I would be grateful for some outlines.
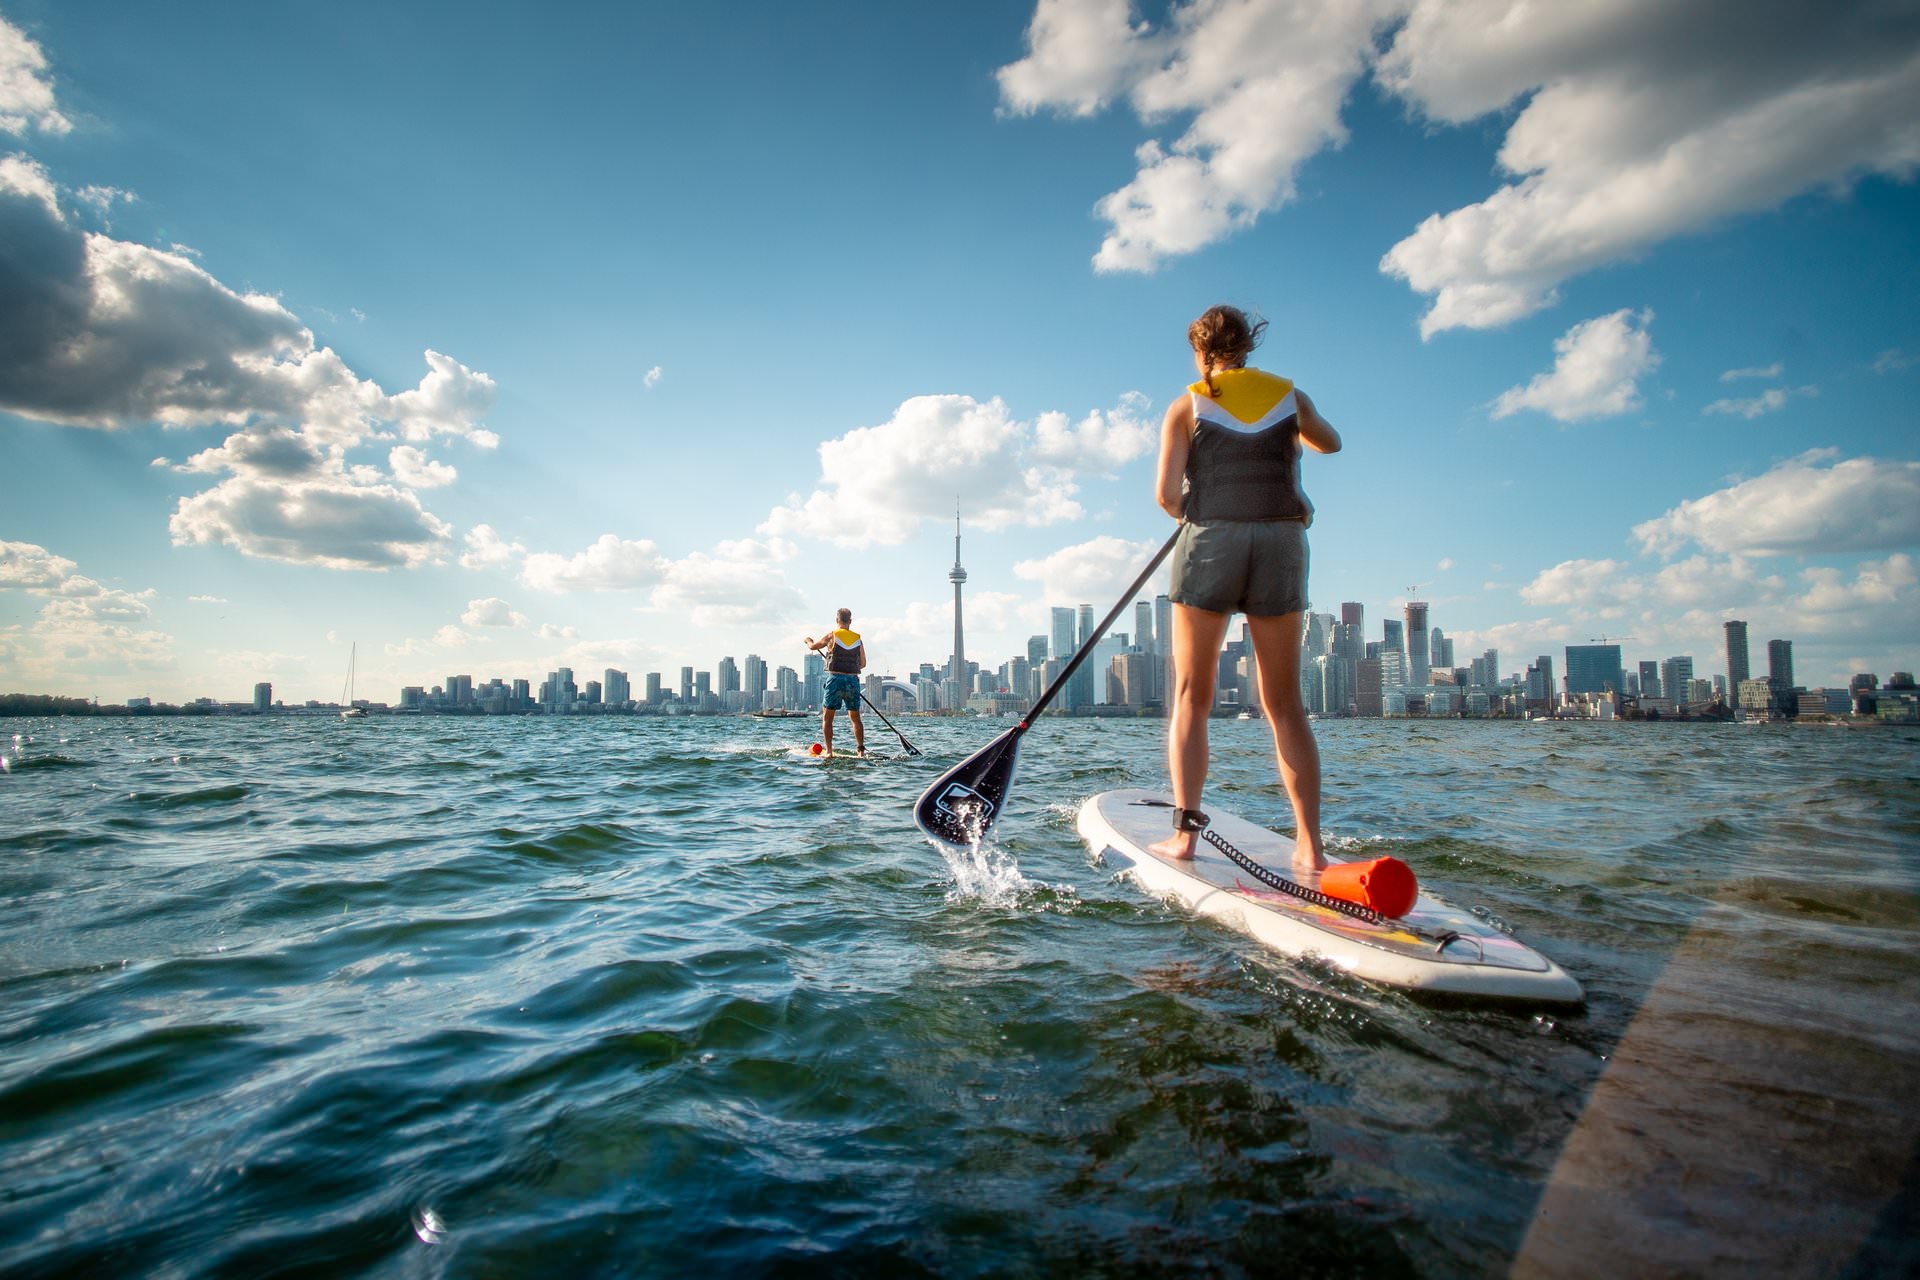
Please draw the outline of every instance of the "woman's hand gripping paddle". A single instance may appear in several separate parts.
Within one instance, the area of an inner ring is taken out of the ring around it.
[[[1014,776],[1020,738],[1078,668],[1091,654],[1096,644],[1172,550],[1180,534],[1177,528],[1131,585],[1017,725],[943,775],[923,793],[915,807],[915,822],[927,836],[950,845],[969,846],[983,839],[1004,806]]]

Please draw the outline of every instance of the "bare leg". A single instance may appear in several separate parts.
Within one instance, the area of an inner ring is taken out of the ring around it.
[[[856,740],[856,748],[859,755],[865,756],[864,737],[864,729],[862,715],[859,709],[855,707],[849,709],[848,713],[852,724]]]
[[[1326,867],[1320,829],[1321,771],[1317,746],[1300,694],[1300,655],[1302,639],[1302,614],[1297,612],[1276,617],[1248,617],[1254,647],[1261,703],[1273,729],[1281,779],[1287,790],[1296,818],[1295,870],[1302,872]]]
[[[835,716],[835,711],[831,708],[823,708],[822,715],[822,725],[823,743],[826,755],[831,756],[833,752],[833,735]]]
[[[1199,809],[1209,763],[1208,722],[1215,691],[1217,664],[1230,616],[1175,603],[1172,609],[1173,635],[1174,689],[1170,700],[1169,769],[1176,806],[1187,809]],[[1166,857],[1192,858],[1198,833],[1177,833],[1151,846],[1151,851]]]

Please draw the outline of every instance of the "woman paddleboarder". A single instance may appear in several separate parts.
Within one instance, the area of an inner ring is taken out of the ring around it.
[[[1174,835],[1150,847],[1163,856],[1189,858],[1208,819],[1199,807],[1209,764],[1208,726],[1220,653],[1232,613],[1245,613],[1252,638],[1262,706],[1273,730],[1280,771],[1296,816],[1295,870],[1303,872],[1326,866],[1319,825],[1321,783],[1318,750],[1300,694],[1300,662],[1308,571],[1307,528],[1314,512],[1298,480],[1302,444],[1326,455],[1341,449],[1341,437],[1290,380],[1246,366],[1267,325],[1230,306],[1214,306],[1189,325],[1188,338],[1200,379],[1170,406],[1164,419],[1156,486],[1157,502],[1182,525],[1173,553],[1171,571],[1173,690],[1170,709],[1169,766],[1175,802]]]

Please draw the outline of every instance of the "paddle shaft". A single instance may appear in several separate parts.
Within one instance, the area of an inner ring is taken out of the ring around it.
[[[888,720],[884,713],[862,689],[861,698],[874,713],[880,717],[883,723],[898,736],[902,746],[911,756],[919,754],[918,750],[907,740],[902,732]]]
[[[1182,524],[1158,551],[1094,630],[1080,646],[1067,665],[1044,690],[1033,706],[1012,732],[1016,734],[1024,732],[1039,715],[1074,673],[1091,655],[1097,643],[1117,619],[1126,606],[1139,592],[1153,573],[1172,551],[1179,537]]]

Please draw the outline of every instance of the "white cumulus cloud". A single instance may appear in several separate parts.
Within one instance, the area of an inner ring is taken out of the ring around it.
[[[510,563],[515,557],[526,554],[524,546],[504,539],[489,525],[483,523],[474,527],[465,535],[464,542],[467,549],[459,558],[460,566],[470,569],[480,569]]]
[[[527,621],[526,616],[512,609],[508,602],[498,597],[489,597],[471,600],[461,619],[465,626],[511,628],[523,626]]]
[[[356,374],[273,296],[230,290],[183,251],[157,249],[82,231],[62,211],[58,191],[39,163],[14,155],[0,163],[0,329],[0,409],[59,425],[112,430],[151,423],[176,427],[223,425],[236,429],[221,446],[198,453],[175,469],[184,474],[227,475],[212,488],[182,499],[169,525],[176,545],[225,544],[247,555],[346,569],[410,567],[434,558],[450,531],[406,490],[447,484],[455,473],[412,446],[442,435],[473,437],[495,394],[491,379],[436,351],[426,351],[427,372],[416,387],[391,395]],[[348,455],[365,442],[396,435],[413,442],[388,458],[401,485]]]
[[[661,582],[666,564],[653,542],[644,540],[629,541],[608,532],[581,552],[569,556],[554,553],[531,553],[525,556],[520,577],[522,584],[537,590],[553,592],[607,591],[649,587]]]
[[[47,75],[47,59],[38,44],[4,18],[0,16],[0,131],[21,135],[31,128],[47,134],[63,134],[71,130],[71,123],[56,105],[53,87]]]
[[[998,72],[1003,109],[1020,115],[1048,108],[1081,117],[1124,95],[1143,122],[1155,127],[1176,116],[1189,122],[1177,138],[1148,140],[1136,151],[1136,176],[1096,204],[1110,229],[1093,261],[1099,271],[1151,270],[1168,257],[1192,252],[1252,224],[1260,215],[1293,199],[1299,169],[1315,154],[1347,139],[1339,108],[1370,60],[1376,32],[1403,8],[1396,0],[1352,0],[1334,5],[1316,0],[1199,0],[1173,6],[1162,29],[1131,22],[1128,5],[1111,0],[1042,0],[1027,31],[1028,55]]]
[[[1828,5],[1808,0],[1753,5],[1743,0],[1562,0],[1416,0],[1379,64],[1376,79],[1434,123],[1463,125],[1521,104],[1508,127],[1498,160],[1512,180],[1481,202],[1430,217],[1386,254],[1381,267],[1432,298],[1421,332],[1497,326],[1551,304],[1561,281],[1738,214],[1771,208],[1799,193],[1878,173],[1908,178],[1920,159],[1920,18],[1910,5]]]
[[[1555,344],[1556,358],[1553,370],[1537,375],[1529,384],[1504,391],[1493,405],[1492,416],[1499,419],[1528,408],[1544,412],[1561,422],[1621,414],[1640,407],[1637,380],[1657,367],[1661,358],[1653,348],[1650,331],[1652,311],[1633,312],[1625,309],[1572,326]]]
[[[1012,570],[1017,577],[1039,584],[1041,598],[1053,602],[1092,603],[1101,609],[1135,578],[1158,548],[1156,544],[1132,542],[1105,534],[1086,542],[1069,546],[1037,559],[1016,562]],[[1163,590],[1150,584],[1141,593],[1149,597]],[[1166,572],[1164,564],[1157,573],[1163,579]]]
[[[457,478],[457,470],[450,465],[431,460],[420,450],[408,444],[392,448],[389,454],[389,464],[395,480],[401,485],[410,489],[442,487],[453,483]]]
[[[1775,362],[1767,366],[1757,366],[1732,369],[1724,371],[1720,376],[1721,382],[1731,382],[1744,379],[1770,379],[1779,377],[1783,371],[1783,363]]]
[[[1626,578],[1627,566],[1613,559],[1576,559],[1562,562],[1537,574],[1535,578],[1520,590],[1521,599],[1536,605],[1590,604],[1640,594],[1639,584]]]
[[[1920,462],[1885,460],[1865,457],[1837,460],[1832,450],[1813,450],[1779,464],[1763,474],[1681,504],[1661,516],[1634,526],[1633,534],[1645,552],[1672,555],[1690,542],[1710,552],[1755,554],[1811,554],[1905,550],[1920,544]]]
[[[1152,433],[1137,420],[1144,400],[1131,393],[1112,412],[1091,414],[1074,424],[1061,414],[1045,415],[1033,425],[1014,418],[998,397],[984,402],[965,395],[924,395],[904,401],[886,423],[851,431],[820,446],[820,484],[809,496],[794,495],[759,526],[759,532],[777,536],[809,535],[848,548],[904,543],[930,514],[950,510],[957,499],[967,525],[992,531],[1017,525],[1040,526],[1081,516],[1074,476],[1084,470],[1106,473],[1152,446]]]
[[[1804,386],[1799,388],[1769,388],[1757,396],[1745,398],[1721,398],[1704,407],[1702,413],[1707,415],[1720,414],[1741,416],[1750,420],[1786,408],[1791,397],[1812,397],[1818,394],[1817,387]]]

